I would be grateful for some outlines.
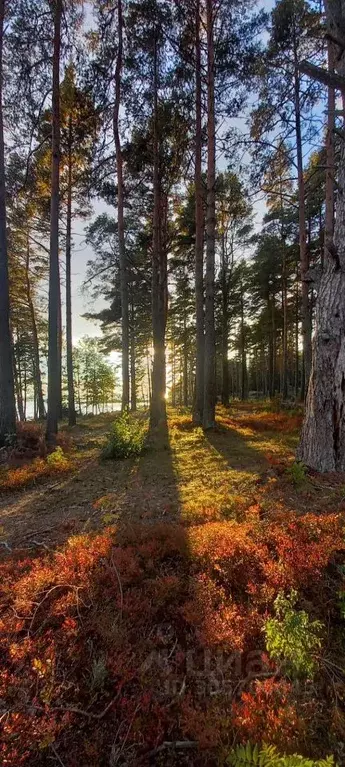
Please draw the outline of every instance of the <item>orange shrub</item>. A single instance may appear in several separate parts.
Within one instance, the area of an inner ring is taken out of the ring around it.
[[[240,738],[245,742],[249,740],[253,742],[265,742],[285,746],[288,741],[292,747],[299,744],[306,731],[306,721],[299,716],[293,687],[289,681],[268,679],[254,681],[250,690],[242,693],[239,702],[235,702],[232,707],[233,723],[237,729]]]

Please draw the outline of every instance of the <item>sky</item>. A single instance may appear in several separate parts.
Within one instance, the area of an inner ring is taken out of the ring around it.
[[[79,219],[74,221],[73,232],[72,284],[73,330],[73,343],[76,344],[84,335],[95,336],[101,335],[100,324],[86,319],[82,316],[85,312],[98,311],[107,305],[100,298],[96,301],[87,294],[82,292],[82,284],[86,277],[87,263],[95,257],[91,247],[85,243],[85,228],[92,219],[87,222]],[[255,224],[259,228],[265,209],[265,204],[261,199],[254,202]],[[110,209],[101,199],[93,202],[93,218],[105,211]],[[268,11],[272,9],[275,0],[259,0],[258,7]],[[245,121],[234,120],[233,124],[243,130]],[[224,167],[224,163],[220,162],[220,166]]]

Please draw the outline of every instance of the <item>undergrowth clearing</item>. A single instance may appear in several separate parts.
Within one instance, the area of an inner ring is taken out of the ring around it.
[[[23,765],[105,766],[124,765],[226,765],[238,744],[272,744],[280,754],[299,753],[316,760],[332,753],[339,766],[345,759],[345,647],[345,477],[320,477],[302,472],[300,482],[295,483],[293,449],[297,439],[298,414],[268,412],[255,406],[219,409],[217,429],[209,435],[191,426],[189,413],[170,412],[168,426],[151,435],[143,453],[122,461],[99,462],[95,454],[85,471],[85,479],[60,492],[56,505],[71,504],[74,492],[85,495],[89,517],[75,515],[74,534],[58,529],[40,537],[43,547],[16,545],[10,536],[12,521],[6,529],[12,550],[4,549],[1,577],[1,690],[2,764],[12,767]],[[11,510],[16,530],[24,513],[20,506]],[[293,658],[287,649],[292,640],[297,650]],[[43,520],[49,529],[49,510]]]

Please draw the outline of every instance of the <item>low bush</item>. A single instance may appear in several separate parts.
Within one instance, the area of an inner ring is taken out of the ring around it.
[[[55,469],[66,468],[68,464],[68,460],[64,454],[61,446],[57,446],[56,449],[47,456],[47,462],[48,466]]]
[[[111,459],[115,460],[124,459],[133,456],[139,455],[143,450],[146,437],[146,424],[130,415],[124,411],[114,422],[106,444],[103,449],[102,454],[103,459]]]
[[[306,475],[307,469],[303,462],[299,461],[295,461],[287,470],[286,472],[291,481],[295,486],[295,487],[299,487],[304,484],[306,479]]]

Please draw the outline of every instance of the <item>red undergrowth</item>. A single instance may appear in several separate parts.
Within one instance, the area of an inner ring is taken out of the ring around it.
[[[135,765],[147,764],[149,754],[163,742],[188,738],[199,743],[191,763],[203,765],[221,764],[219,755],[236,739],[269,740],[284,749],[299,748],[313,750],[316,731],[326,751],[335,725],[332,708],[324,697],[316,706],[307,688],[295,689],[264,657],[263,623],[271,612],[277,591],[295,589],[319,618],[323,609],[331,610],[330,578],[338,579],[332,592],[334,601],[341,578],[333,563],[345,560],[344,519],[340,514],[322,518],[310,514],[295,520],[286,515],[264,523],[254,516],[249,523],[215,522],[186,528],[176,524],[143,524],[98,534],[72,537],[59,551],[39,557],[16,556],[1,565],[1,600],[0,647],[2,666],[0,697],[3,702],[1,759],[4,766],[45,765],[56,752],[66,767],[106,765],[120,757]]]

